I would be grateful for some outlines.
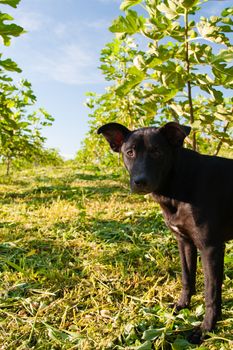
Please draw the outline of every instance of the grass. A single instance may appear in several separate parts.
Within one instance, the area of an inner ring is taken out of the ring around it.
[[[103,174],[96,169],[86,170],[71,166],[56,168],[39,168],[17,172],[9,179],[1,175],[0,186],[0,199],[1,203],[0,224],[1,233],[0,240],[0,350],[31,349],[142,349],[219,349],[233,349],[233,289],[232,274],[233,262],[232,243],[228,243],[225,261],[225,276],[223,294],[223,317],[216,330],[201,346],[193,346],[185,340],[191,329],[201,321],[204,312],[203,303],[203,280],[200,263],[198,265],[198,293],[193,299],[191,310],[184,310],[174,317],[169,306],[177,298],[181,287],[180,278],[180,267],[176,242],[165,226],[159,209],[149,196],[142,197],[129,194],[128,185],[123,176],[111,173]]]

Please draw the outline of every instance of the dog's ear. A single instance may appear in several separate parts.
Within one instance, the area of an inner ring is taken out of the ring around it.
[[[181,125],[175,122],[169,122],[160,128],[161,133],[166,137],[170,144],[176,147],[181,147],[183,144],[185,137],[188,136],[191,130],[191,127]]]
[[[112,150],[116,152],[120,152],[121,147],[123,143],[129,134],[131,133],[129,129],[122,125],[117,123],[108,123],[99,128],[97,132],[99,134],[103,134],[103,135],[109,143]]]

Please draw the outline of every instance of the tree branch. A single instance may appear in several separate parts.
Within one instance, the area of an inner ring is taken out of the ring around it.
[[[189,42],[188,33],[188,11],[189,10],[185,9],[185,15],[184,19],[185,23],[185,53],[186,69],[189,76],[190,72],[190,68],[189,53],[189,45],[188,40]],[[187,83],[188,97],[190,112],[190,123],[193,124],[194,122],[194,112],[192,98],[192,92],[191,83],[189,79]],[[192,145],[193,150],[196,150],[197,146],[196,141],[196,134],[197,133],[193,132]]]

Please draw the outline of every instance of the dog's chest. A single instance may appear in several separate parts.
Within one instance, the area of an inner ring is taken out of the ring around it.
[[[194,222],[191,208],[190,204],[177,201],[166,197],[160,196],[153,194],[153,199],[160,204],[163,214],[166,225],[178,236],[184,236],[192,238],[193,234],[195,231],[195,226]]]

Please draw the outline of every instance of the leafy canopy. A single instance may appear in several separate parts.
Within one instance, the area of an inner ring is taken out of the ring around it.
[[[100,67],[107,81],[111,82],[105,93],[99,96],[91,95],[91,101],[88,106],[91,107],[90,120],[91,128],[90,133],[96,143],[96,138],[93,134],[97,127],[106,122],[114,121],[136,127],[147,125],[158,125],[170,120],[191,125],[193,132],[188,140],[191,148],[214,154],[219,154],[220,150],[233,145],[232,136],[232,126],[233,98],[229,96],[233,85],[233,68],[232,64],[233,56],[232,40],[233,22],[232,18],[233,8],[226,8],[219,14],[208,18],[201,16],[200,12],[203,2],[198,0],[126,0],[121,3],[121,9],[125,13],[115,19],[109,29],[117,37],[103,49],[100,59],[102,63]],[[103,162],[107,157],[105,147],[101,144],[97,158],[97,162]],[[95,146],[85,139],[84,144],[84,150]]]
[[[52,124],[53,119],[45,110],[41,108],[37,111],[30,112],[31,108],[36,102],[36,97],[33,92],[30,82],[24,79],[19,83],[15,83],[10,73],[13,72],[21,73],[21,70],[15,62],[10,58],[3,59],[0,52],[0,157],[7,162],[7,173],[9,173],[11,161],[14,159],[23,158],[29,159],[37,154],[41,152],[45,139],[42,135],[41,131],[44,126],[48,126]],[[25,32],[23,28],[14,23],[10,23],[14,20],[9,14],[0,12],[0,36],[5,46],[10,46],[12,37],[17,37]],[[21,0],[0,0],[0,4],[7,5],[16,8]]]

